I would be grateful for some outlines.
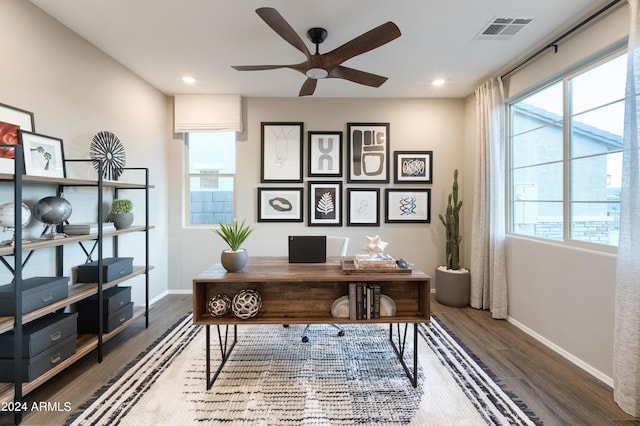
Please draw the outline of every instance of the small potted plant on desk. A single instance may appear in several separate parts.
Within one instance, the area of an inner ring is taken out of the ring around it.
[[[462,238],[459,232],[459,213],[463,203],[458,200],[458,181],[457,183],[458,170],[454,170],[454,179],[452,191],[448,197],[448,203],[445,215],[440,214],[439,217],[445,227],[446,233],[446,265],[440,266],[436,269],[436,301],[447,306],[458,307],[464,307],[469,305],[470,297],[470,273],[468,269],[460,267],[460,245]]]
[[[228,245],[230,249],[223,250],[221,256],[221,265],[229,272],[238,272],[242,270],[248,261],[248,253],[244,248],[240,248],[242,244],[254,230],[244,219],[240,225],[235,221],[232,225],[219,224],[219,229],[214,230]]]
[[[133,222],[134,218],[132,211],[133,205],[132,201],[125,199],[115,199],[112,203],[110,212],[107,219],[112,222],[113,222],[116,229],[124,229],[130,227]]]

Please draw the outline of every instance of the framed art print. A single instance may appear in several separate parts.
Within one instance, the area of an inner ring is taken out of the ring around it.
[[[342,226],[341,212],[342,206],[341,200],[342,188],[342,183],[338,181],[334,182],[324,182],[310,181],[308,184],[308,196],[309,200],[308,219],[308,226]]]
[[[303,188],[275,188],[258,188],[258,222],[303,222]]]
[[[347,188],[347,226],[380,226],[379,212],[380,210],[379,188]]]
[[[25,174],[34,176],[55,177],[65,178],[65,166],[62,140],[60,139],[21,130],[20,135],[21,142],[24,150]]]
[[[285,122],[261,122],[261,182],[303,182],[303,123]]]
[[[347,153],[348,175],[348,182],[370,182],[389,183],[390,128],[389,123],[347,123],[348,135]]]
[[[432,184],[432,175],[433,155],[432,151],[394,151],[394,158],[395,171],[394,180],[395,183],[417,183]]]
[[[34,132],[34,117],[33,113],[4,104],[0,104],[0,173],[7,173],[14,174],[14,168],[15,148],[2,145],[15,145],[19,144],[19,130]]]
[[[308,177],[342,177],[342,132],[334,132],[310,131],[308,134]]]
[[[410,189],[403,189],[389,188],[385,190],[385,202],[386,208],[385,223],[430,223],[430,196],[431,190],[422,188]]]

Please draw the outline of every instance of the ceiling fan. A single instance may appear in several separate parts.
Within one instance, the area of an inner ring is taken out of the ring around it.
[[[300,89],[299,96],[305,96],[312,95],[315,91],[318,79],[329,78],[340,78],[364,85],[375,87],[381,86],[388,78],[341,65],[344,61],[381,46],[397,38],[401,35],[399,28],[392,22],[387,22],[359,36],[331,51],[323,54],[319,54],[319,44],[325,40],[327,33],[325,29],[316,27],[309,29],[307,33],[308,37],[316,46],[315,54],[311,54],[303,41],[276,9],[265,7],[256,9],[256,13],[279,35],[286,41],[305,55],[307,59],[302,63],[287,65],[254,65],[232,66],[235,70],[242,71],[268,70],[272,69],[287,68],[298,71],[306,75],[307,79]]]

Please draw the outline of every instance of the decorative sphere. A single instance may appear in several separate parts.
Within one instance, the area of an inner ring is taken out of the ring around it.
[[[5,228],[15,229],[15,203],[6,203],[1,205],[0,206],[0,225]],[[31,219],[31,211],[28,206],[23,203],[21,204],[22,210],[22,222],[21,227],[25,227],[29,223]]]
[[[231,300],[228,296],[224,295],[216,295],[209,301],[208,305],[208,309],[211,316],[216,317],[221,317],[225,315],[229,310],[231,306]]]
[[[262,305],[261,296],[256,290],[246,289],[241,291],[234,296],[231,307],[234,314],[241,319],[248,319],[256,316]]]
[[[34,214],[37,220],[46,224],[59,224],[68,219],[73,211],[70,203],[62,197],[50,196],[41,199],[34,205]]]

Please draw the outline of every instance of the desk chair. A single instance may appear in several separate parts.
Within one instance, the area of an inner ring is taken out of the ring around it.
[[[327,258],[331,257],[340,256],[346,256],[349,241],[349,237],[327,236],[326,239],[326,254]],[[307,343],[309,340],[306,334],[311,324],[307,324],[303,330],[301,341]],[[335,324],[331,324],[331,326],[338,330],[338,336],[344,336],[344,331],[339,326]]]

